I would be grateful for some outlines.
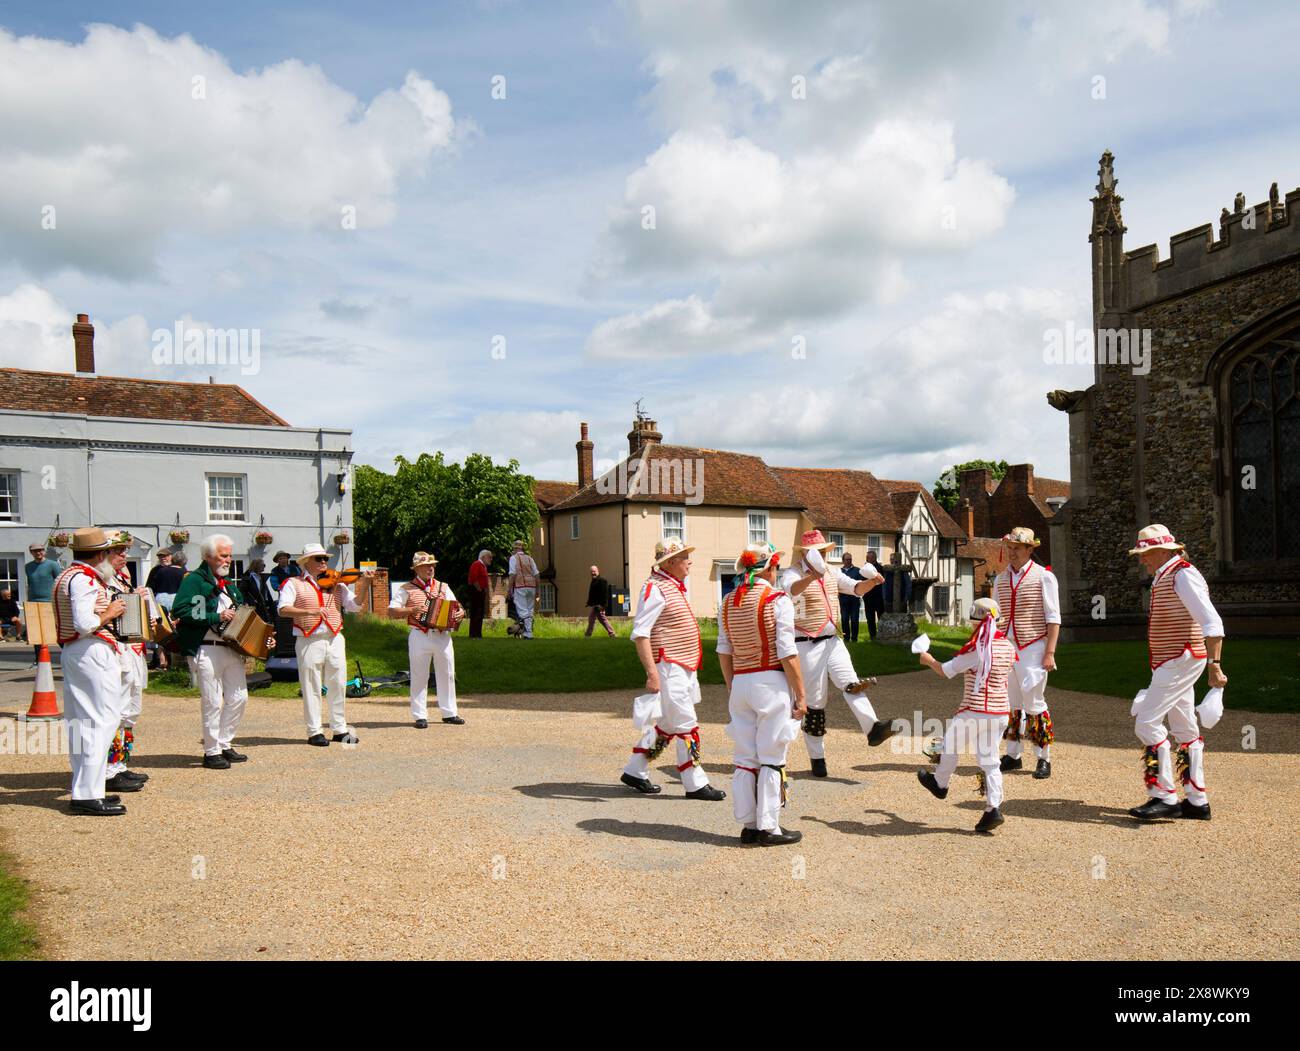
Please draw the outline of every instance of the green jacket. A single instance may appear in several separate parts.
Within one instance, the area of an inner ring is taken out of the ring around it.
[[[186,574],[178,588],[172,606],[172,618],[177,630],[180,652],[187,656],[197,655],[204,636],[210,628],[215,630],[220,624],[216,595],[217,585],[210,566],[205,561],[199,568]],[[242,605],[245,601],[234,581],[226,580],[225,592],[235,605]]]

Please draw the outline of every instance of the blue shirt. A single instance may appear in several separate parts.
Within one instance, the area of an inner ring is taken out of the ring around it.
[[[58,562],[47,558],[40,562],[28,561],[25,566],[27,585],[26,600],[46,602],[52,600],[54,582],[62,572],[62,567]]]

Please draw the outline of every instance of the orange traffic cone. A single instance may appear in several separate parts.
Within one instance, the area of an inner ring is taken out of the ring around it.
[[[61,717],[54,681],[48,646],[40,645],[37,659],[37,670],[31,706],[26,715],[26,719],[55,719]]]

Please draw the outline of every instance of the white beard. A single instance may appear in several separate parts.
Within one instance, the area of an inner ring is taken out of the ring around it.
[[[230,567],[227,565],[218,568],[214,571],[214,575],[218,577],[229,577]]]
[[[104,583],[116,578],[116,573],[110,561],[104,559],[104,561],[92,567]]]

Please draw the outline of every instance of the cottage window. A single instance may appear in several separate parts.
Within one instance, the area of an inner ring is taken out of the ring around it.
[[[556,609],[556,589],[554,584],[550,582],[544,581],[540,583],[538,612],[543,613],[555,613]]]
[[[1231,472],[1229,479],[1232,505],[1232,550],[1234,560],[1255,562],[1300,558],[1300,531],[1294,524],[1300,520],[1300,328],[1296,328],[1251,351],[1233,364],[1226,377]]]
[[[950,587],[942,585],[935,585],[932,590],[933,599],[932,602],[934,614],[938,616],[947,616],[950,611]]]
[[[768,511],[749,511],[747,515],[748,523],[748,544],[763,544],[769,542],[768,529]]]
[[[20,595],[19,584],[19,561],[18,557],[2,556],[0,560],[0,590],[9,589],[13,598],[18,599]]]
[[[843,558],[845,543],[845,534],[841,533],[832,532],[827,535],[827,539],[835,545],[830,552],[830,560],[840,562]]]
[[[245,475],[207,475],[207,501],[209,522],[246,522],[245,491]]]
[[[21,509],[19,489],[20,477],[19,472],[7,471],[0,471],[0,521],[16,522],[21,520]]]
[[[685,541],[684,516],[684,511],[663,509],[661,513],[661,525],[662,535],[665,540]]]
[[[579,515],[575,513],[570,515],[570,539],[575,540],[580,538],[580,534]]]
[[[911,539],[911,552],[913,559],[926,559],[930,556],[931,548],[931,537],[927,534],[914,534]]]

